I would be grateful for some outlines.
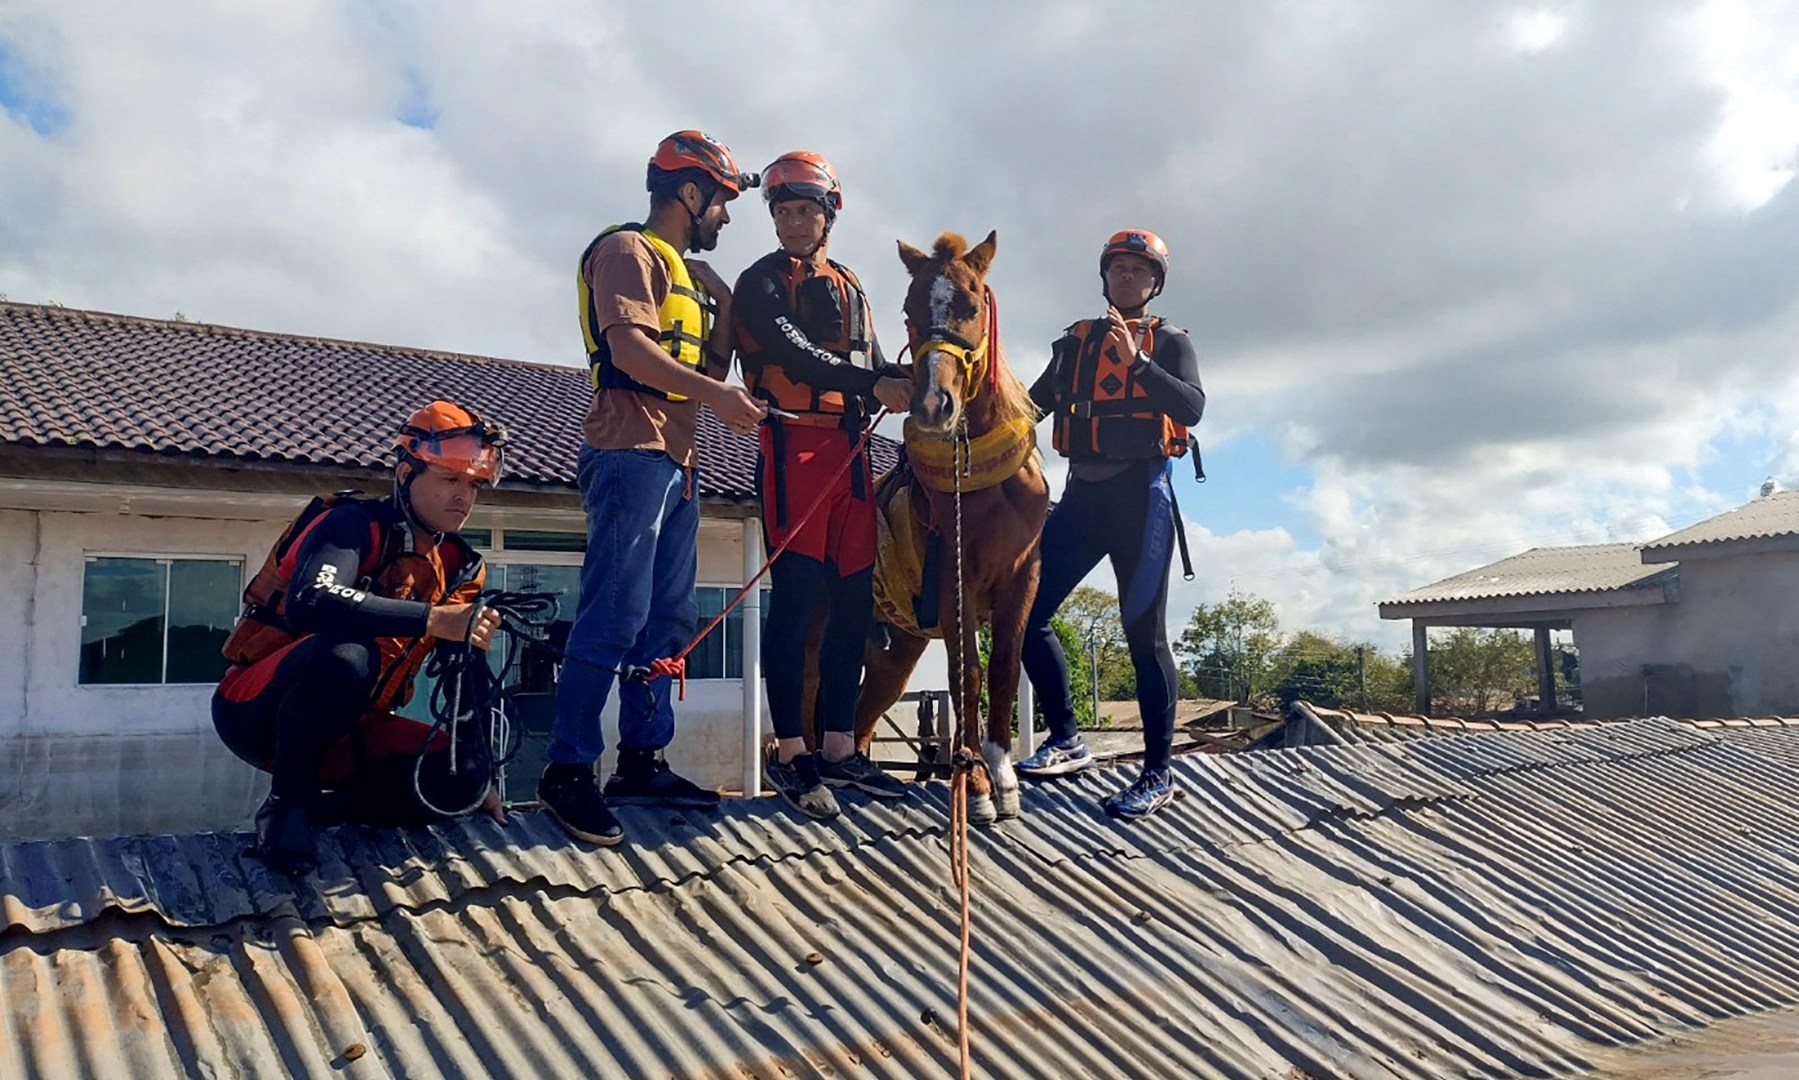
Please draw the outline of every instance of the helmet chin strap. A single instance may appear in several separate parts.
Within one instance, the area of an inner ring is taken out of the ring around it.
[[[1131,318],[1139,317],[1146,311],[1148,303],[1158,297],[1163,290],[1164,281],[1158,277],[1157,284],[1143,303],[1131,309],[1119,308],[1121,314]],[[1115,302],[1109,293],[1109,285],[1106,283],[1102,269],[1102,298],[1106,299],[1108,305],[1116,306]]]
[[[704,250],[701,245],[701,224],[704,213],[711,205],[716,195],[716,190],[704,191],[698,181],[694,181],[696,189],[700,189],[703,198],[701,210],[697,213],[681,198],[680,203],[689,216],[689,233],[686,250],[691,253],[699,253]]]
[[[422,521],[412,501],[410,489],[413,481],[424,466],[416,461],[407,461],[403,460],[409,467],[403,480],[396,475],[394,490],[396,502],[401,510],[409,526],[414,526],[419,531],[432,536],[434,545],[442,541],[444,533],[433,530]]]

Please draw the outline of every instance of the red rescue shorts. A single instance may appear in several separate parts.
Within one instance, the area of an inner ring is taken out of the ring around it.
[[[781,423],[778,433],[771,422],[760,429],[759,487],[762,495],[762,513],[769,551],[793,535],[787,550],[818,561],[832,563],[841,577],[868,570],[875,562],[877,532],[870,469],[866,453],[846,469],[843,464],[857,442],[851,433],[840,428],[811,427],[792,423]],[[829,491],[809,520],[800,522],[822,493]]]

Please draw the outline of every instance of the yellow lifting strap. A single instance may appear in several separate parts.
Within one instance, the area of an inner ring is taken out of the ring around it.
[[[964,494],[996,486],[1016,473],[1036,448],[1035,425],[1032,419],[1020,416],[972,440],[964,458],[967,469],[959,488]],[[905,443],[913,474],[928,488],[943,492],[955,491],[955,452],[952,440],[914,436],[908,423]]]

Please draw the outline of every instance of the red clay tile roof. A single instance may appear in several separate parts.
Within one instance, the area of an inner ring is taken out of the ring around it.
[[[388,443],[394,424],[432,397],[449,397],[507,425],[514,439],[506,460],[508,477],[534,483],[571,486],[590,391],[587,372],[580,368],[14,303],[0,305],[0,443],[134,450],[158,454],[380,469],[390,462]],[[756,440],[733,435],[703,408],[698,437],[702,497],[753,501]],[[894,446],[878,438],[872,453],[877,470],[893,463]]]

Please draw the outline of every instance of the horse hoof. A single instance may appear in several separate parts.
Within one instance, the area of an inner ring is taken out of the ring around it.
[[[989,795],[979,794],[970,794],[967,803],[967,816],[970,823],[976,825],[989,825],[996,821],[998,817],[993,799]]]
[[[1020,789],[1015,787],[1008,789],[998,789],[996,793],[996,815],[999,820],[1015,819],[1021,816],[1021,806]]]

